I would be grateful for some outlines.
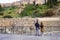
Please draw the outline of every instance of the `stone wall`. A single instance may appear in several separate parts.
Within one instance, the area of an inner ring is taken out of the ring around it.
[[[38,19],[39,25],[42,21],[43,22],[44,28],[44,32],[51,32],[56,31],[60,31],[60,18],[14,18],[8,19],[9,18],[3,19],[4,18],[0,19],[0,31],[4,31],[3,32],[5,31],[6,33],[10,33],[23,34],[34,34],[35,32],[35,23],[37,19]]]

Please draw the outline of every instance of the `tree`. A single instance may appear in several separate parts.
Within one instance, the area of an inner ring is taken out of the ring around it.
[[[45,4],[46,4],[46,0],[45,0]]]
[[[57,3],[57,0],[54,0],[54,5],[58,4]]]
[[[33,5],[37,4],[35,3],[37,2],[33,1]]]
[[[47,1],[47,5],[50,9],[51,8],[57,4],[57,0],[49,0]]]
[[[2,8],[0,4],[0,11],[2,11]]]

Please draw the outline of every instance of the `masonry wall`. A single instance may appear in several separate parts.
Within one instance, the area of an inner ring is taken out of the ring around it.
[[[60,18],[14,18],[9,19],[5,18],[7,19],[0,19],[0,34],[2,30],[3,32],[1,33],[6,33],[4,32],[9,33],[24,34],[34,34],[35,32],[35,23],[37,19],[38,19],[39,25],[42,21],[43,22],[44,28],[44,32],[46,33],[47,32],[60,31]]]

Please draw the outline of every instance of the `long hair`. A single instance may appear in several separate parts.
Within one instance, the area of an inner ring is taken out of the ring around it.
[[[41,28],[43,28],[43,26],[44,26],[42,22],[41,23]]]

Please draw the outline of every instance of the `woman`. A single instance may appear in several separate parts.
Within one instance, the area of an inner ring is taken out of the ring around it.
[[[42,22],[41,21],[41,26],[40,24],[41,30],[42,35],[44,31],[44,26]]]

